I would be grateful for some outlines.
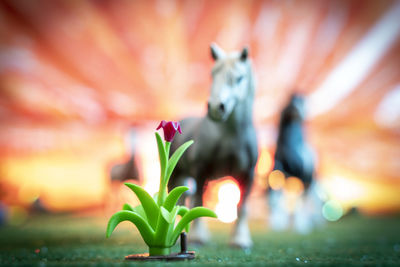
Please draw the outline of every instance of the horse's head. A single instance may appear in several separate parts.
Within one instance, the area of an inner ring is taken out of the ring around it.
[[[284,110],[283,115],[284,115],[286,120],[291,121],[303,121],[305,118],[305,109],[304,98],[301,94],[295,93],[293,94],[292,94],[288,104]]]
[[[208,117],[215,121],[225,121],[232,112],[237,104],[245,99],[249,94],[248,90],[252,82],[251,69],[250,63],[248,57],[248,49],[244,48],[241,52],[226,53],[215,44],[211,44],[211,55],[215,62],[215,64],[212,70],[212,78],[211,93],[208,102]]]

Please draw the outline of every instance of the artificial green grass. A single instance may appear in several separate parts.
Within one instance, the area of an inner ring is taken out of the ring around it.
[[[124,260],[125,255],[147,252],[147,248],[132,224],[125,222],[120,225],[109,239],[105,239],[106,218],[82,218],[63,215],[53,216],[48,215],[31,217],[25,224],[18,226],[7,226],[0,229],[0,266],[7,266],[15,265],[24,266],[128,266],[132,265],[181,266],[201,266],[205,265],[214,266],[239,266],[243,265],[264,266],[288,266],[292,265],[319,266],[400,266],[400,217],[366,217],[356,214],[345,217],[338,222],[327,224],[309,235],[303,236],[289,231],[285,232],[268,232],[265,222],[251,222],[252,234],[255,244],[251,251],[246,251],[230,248],[227,244],[232,226],[214,221],[210,224],[213,235],[213,242],[203,247],[194,247],[189,245],[189,249],[196,251],[196,259],[192,261],[180,262],[133,262]],[[179,251],[178,244],[173,250]]]

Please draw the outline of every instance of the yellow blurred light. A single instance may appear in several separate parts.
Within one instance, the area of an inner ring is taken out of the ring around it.
[[[287,177],[284,187],[284,191],[285,193],[290,195],[299,196],[303,193],[304,189],[304,185],[302,181],[298,178],[293,176],[288,178]]]
[[[6,179],[11,182],[18,181],[18,183],[23,185],[17,192],[18,203],[25,205],[31,203],[39,194],[39,189],[44,201],[50,210],[71,210],[98,204],[103,201],[103,194],[105,190],[106,183],[104,170],[100,168],[102,162],[98,159],[92,158],[89,160],[78,155],[73,156],[60,153],[46,153],[42,154],[23,158],[4,160],[3,162],[7,170]]]
[[[258,175],[262,176],[267,175],[267,174],[270,170],[272,165],[272,159],[269,151],[265,148],[261,150],[260,156],[256,167],[256,171]]]
[[[4,171],[2,179],[11,188],[17,188],[10,195],[11,203],[22,206],[29,206],[40,194],[40,199],[49,211],[69,211],[93,207],[97,207],[105,201],[105,197],[109,184],[109,179],[106,167],[110,160],[122,154],[124,149],[113,131],[99,131],[93,133],[72,129],[68,137],[52,128],[54,140],[59,140],[54,148],[43,149],[34,153],[28,152],[21,155],[2,157],[0,163]]]
[[[278,190],[282,188],[285,184],[285,176],[282,172],[278,170],[275,170],[271,172],[268,178],[268,182],[270,187],[274,190]]]
[[[30,204],[34,202],[39,196],[39,190],[37,189],[38,188],[33,186],[30,184],[26,183],[19,189],[18,194],[18,198],[22,204]]]
[[[324,183],[326,190],[330,193],[331,197],[349,206],[355,205],[361,199],[365,193],[365,189],[359,182],[340,176],[333,176],[333,177],[326,179]]]

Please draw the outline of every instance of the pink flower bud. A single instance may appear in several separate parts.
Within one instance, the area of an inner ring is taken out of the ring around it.
[[[176,132],[182,133],[181,128],[179,122],[173,122],[171,121],[167,122],[164,120],[162,120],[156,130],[158,130],[161,128],[163,128],[164,136],[165,141],[172,142]]]

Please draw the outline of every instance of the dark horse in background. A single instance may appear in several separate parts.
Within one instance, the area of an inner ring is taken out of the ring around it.
[[[305,113],[304,98],[298,94],[293,94],[288,104],[282,111],[279,126],[279,133],[277,142],[277,146],[275,154],[275,159],[274,170],[279,170],[283,172],[286,177],[294,176],[300,179],[307,190],[313,179],[314,171],[314,163],[313,156],[304,137],[303,124]]]
[[[309,216],[309,208],[310,201],[307,197],[310,190],[310,186],[313,182],[315,163],[313,152],[307,142],[304,133],[303,124],[305,116],[305,106],[303,96],[295,93],[291,97],[288,103],[282,111],[279,126],[279,130],[275,155],[274,170],[282,171],[286,178],[295,176],[300,179],[304,186],[304,192],[297,201],[294,213],[294,227],[300,232],[305,233],[309,232],[311,225],[311,216]],[[285,210],[282,203],[283,193],[270,190],[270,219],[272,228],[279,229],[283,229],[289,227],[289,220],[291,216]]]
[[[175,137],[171,150],[172,152],[180,145],[186,141],[192,139],[194,143],[179,162],[170,180],[169,189],[181,184],[185,178],[192,177],[196,181],[197,189],[194,195],[193,206],[199,206],[203,204],[202,197],[207,180],[220,178],[226,176],[232,176],[237,180],[241,193],[241,198],[238,208],[238,216],[231,240],[232,245],[244,248],[252,246],[252,242],[247,220],[246,201],[252,186],[254,174],[254,169],[258,155],[258,150],[255,130],[253,125],[252,114],[254,98],[254,78],[250,60],[248,58],[248,51],[246,47],[240,52],[226,53],[216,45],[211,44],[211,54],[215,62],[212,72],[212,82],[210,96],[208,102],[208,112],[206,117],[184,119],[181,123],[183,134]],[[191,241],[203,243],[209,239],[208,231],[202,219],[196,219],[189,235]]]

